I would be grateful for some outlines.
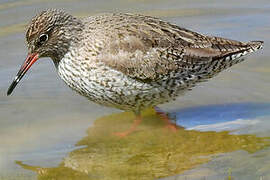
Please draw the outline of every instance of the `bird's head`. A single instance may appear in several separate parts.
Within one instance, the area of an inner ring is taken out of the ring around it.
[[[28,48],[28,54],[26,59],[22,65],[14,80],[10,86],[8,90],[7,95],[11,94],[13,90],[28,70],[39,58],[44,57],[50,57],[56,65],[61,59],[68,51],[71,45],[75,44],[79,41],[80,35],[79,35],[83,28],[82,21],[68,14],[61,10],[50,9],[50,10],[43,11],[38,15],[33,18],[27,28],[26,35],[26,40]]]

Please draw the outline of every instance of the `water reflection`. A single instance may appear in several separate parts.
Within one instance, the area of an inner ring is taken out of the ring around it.
[[[120,138],[113,135],[114,132],[125,130],[129,128],[133,122],[134,117],[132,113],[125,112],[111,115],[97,119],[93,125],[87,131],[87,136],[80,140],[76,145],[83,147],[70,152],[68,156],[60,163],[58,167],[45,167],[31,166],[19,161],[16,163],[25,169],[33,171],[37,173],[39,179],[104,179],[151,179],[172,176],[193,168],[212,159],[212,155],[240,150],[243,150],[249,153],[253,153],[270,145],[268,138],[259,137],[249,134],[232,134],[228,131],[208,131],[188,130],[181,128],[176,132],[172,132],[165,128],[163,122],[153,109],[148,109],[143,114],[144,118],[137,131],[125,138]]]

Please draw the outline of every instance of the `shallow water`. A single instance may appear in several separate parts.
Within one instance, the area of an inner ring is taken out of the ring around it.
[[[63,8],[74,15],[82,17],[96,13],[117,11],[126,12],[133,12],[156,16],[184,27],[206,34],[226,37],[243,41],[256,40],[265,40],[265,45],[264,49],[248,57],[246,61],[222,73],[210,81],[199,85],[182,97],[173,102],[160,106],[166,112],[181,126],[185,127],[187,131],[206,132],[214,131],[218,133],[228,131],[235,135],[246,134],[261,137],[270,137],[270,77],[270,54],[269,47],[270,38],[269,34],[270,26],[270,3],[266,0],[254,1],[250,0],[230,1],[223,2],[210,0],[198,1],[177,0],[165,1],[142,0],[138,1],[131,0],[127,1],[120,0],[114,1],[98,1],[28,0],[23,1],[7,0],[1,0],[0,5],[0,126],[0,179],[38,179],[46,178],[36,171],[37,167],[43,168],[60,167],[65,160],[72,157],[72,153],[84,148],[75,144],[82,139],[88,137],[87,130],[91,132],[91,128],[96,119],[102,119],[113,113],[119,113],[120,111],[99,106],[72,92],[57,76],[52,62],[48,59],[42,59],[35,64],[23,79],[10,97],[6,97],[6,91],[13,78],[26,55],[26,49],[24,37],[25,24],[39,11],[48,8]],[[270,179],[270,147],[264,147],[258,151],[250,152],[240,148],[233,151],[223,151],[201,154],[205,156],[211,156],[208,161],[204,161],[177,173],[169,173],[167,179],[224,179],[231,175],[235,179]],[[59,174],[63,169],[56,169]],[[116,116],[110,117],[113,122]],[[81,170],[75,168],[75,172]]]

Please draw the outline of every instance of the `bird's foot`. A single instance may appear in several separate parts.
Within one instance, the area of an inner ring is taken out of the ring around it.
[[[133,125],[132,126],[129,130],[122,132],[114,132],[113,135],[120,137],[125,137],[132,133],[136,130],[137,127],[140,123],[142,121],[140,116],[138,116],[134,121]]]
[[[175,124],[172,123],[168,124],[164,127],[167,129],[173,132],[177,132],[179,128],[176,124]]]
[[[167,114],[163,112],[157,107],[153,108],[156,110],[157,115],[159,115],[162,120],[166,123],[165,128],[171,130],[173,132],[178,132],[176,131],[180,128],[174,123],[173,124]]]
[[[118,137],[122,137],[121,138],[128,136],[131,132],[126,131],[124,132],[115,132],[112,134]]]

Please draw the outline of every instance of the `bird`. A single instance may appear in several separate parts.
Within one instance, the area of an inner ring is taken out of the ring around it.
[[[131,133],[142,120],[141,114],[142,110],[174,100],[199,83],[206,81],[228,68],[243,61],[247,55],[261,49],[264,41],[256,41],[242,42],[225,38],[205,35],[198,33],[154,17],[137,14],[114,12],[116,13],[104,13],[80,19],[62,10],[56,9],[47,9],[34,16],[27,27],[26,36],[26,41],[28,49],[28,54],[25,60],[7,91],[7,95],[10,95],[15,87],[32,65],[39,59],[45,57],[51,58],[61,79],[73,90],[92,101],[101,105],[134,112],[135,118],[133,126],[128,130],[117,135],[125,136]]]

